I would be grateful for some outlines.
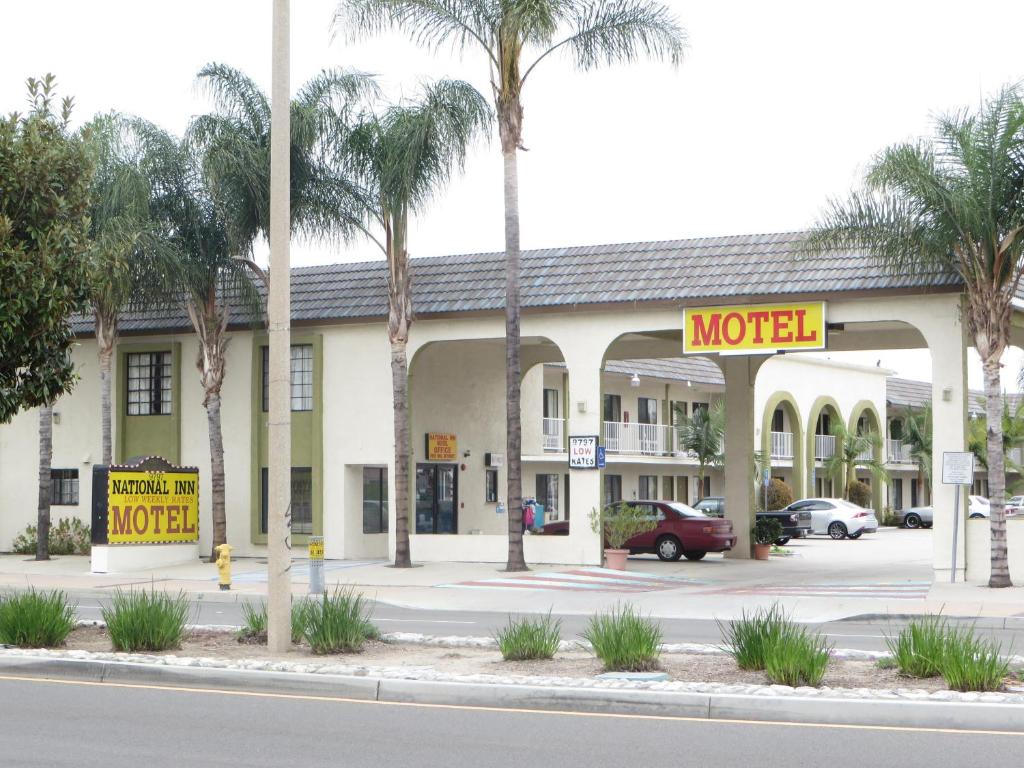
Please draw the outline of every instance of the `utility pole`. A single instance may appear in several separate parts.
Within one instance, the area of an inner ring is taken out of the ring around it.
[[[291,586],[290,579],[291,549],[290,537],[291,529],[290,320],[290,114],[290,61],[289,0],[273,0],[271,120],[270,259],[270,274],[268,296],[269,356],[268,579],[268,649],[278,653],[288,651],[291,641]]]

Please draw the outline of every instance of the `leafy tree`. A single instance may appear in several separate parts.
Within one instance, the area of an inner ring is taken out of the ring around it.
[[[831,431],[835,439],[835,452],[822,462],[825,473],[844,488],[844,498],[850,500],[849,486],[857,481],[856,470],[860,468],[867,469],[880,484],[888,481],[888,475],[883,462],[875,457],[882,446],[881,437],[874,431],[861,432],[849,430],[841,420],[834,420]]]
[[[930,497],[932,481],[932,407],[929,401],[921,410],[906,409],[903,416],[903,433],[901,441],[910,448],[910,455],[918,467],[918,481],[926,483]]]
[[[527,569],[522,549],[520,363],[520,231],[518,207],[517,151],[524,148],[522,91],[535,68],[553,53],[565,53],[580,69],[588,70],[602,64],[634,61],[642,55],[679,62],[686,35],[666,7],[649,0],[625,0],[618,2],[583,0],[340,0],[333,26],[352,34],[377,33],[390,28],[403,29],[417,43],[434,48],[449,43],[461,50],[476,49],[486,57],[498,122],[504,173],[506,268],[506,393],[507,486],[509,537],[507,571],[518,571]]]
[[[68,133],[72,101],[66,97],[58,114],[54,112],[55,78],[51,75],[27,81],[31,109],[25,114],[14,113],[0,120],[0,423],[7,422],[22,409],[50,404],[71,390],[76,377],[69,353],[73,338],[69,323],[70,316],[84,308],[88,283],[83,255],[87,240],[89,186],[92,169],[82,143]],[[46,530],[39,537],[45,542]]]
[[[676,406],[677,439],[680,450],[688,452],[698,460],[698,501],[703,498],[706,469],[710,466],[722,466],[724,462],[723,443],[725,431],[725,404],[723,400],[718,400],[709,408],[695,408],[691,416],[687,416],[680,406]]]
[[[89,283],[89,299],[92,307],[99,365],[101,406],[101,442],[102,464],[112,463],[111,402],[112,362],[118,334],[118,320],[121,312],[130,307],[139,308],[168,303],[173,273],[173,255],[157,222],[151,220],[149,206],[150,186],[139,165],[137,147],[132,140],[130,120],[115,113],[96,117],[81,130],[80,134],[95,168],[90,192],[88,249],[86,255]]]
[[[347,165],[366,193],[368,230],[382,232],[382,238],[369,234],[388,262],[388,334],[391,347],[395,450],[396,567],[410,567],[409,530],[409,465],[411,450],[409,427],[407,339],[413,321],[411,280],[408,251],[409,216],[421,211],[449,179],[455,168],[462,169],[470,141],[487,131],[493,116],[484,98],[466,82],[444,80],[425,87],[421,98],[393,105],[381,114],[366,114],[350,135],[345,150]]]
[[[1022,467],[1011,458],[1011,451],[1024,445],[1024,399],[1018,398],[1015,406],[1004,393],[1002,401],[1001,431],[1004,461],[1009,470],[1020,475]],[[987,471],[989,468],[987,446],[987,420],[983,415],[968,420],[968,448],[974,453],[977,464]]]
[[[937,270],[957,274],[964,285],[963,319],[983,363],[988,431],[986,436],[991,507],[991,587],[1011,586],[1007,557],[1005,511],[1005,473],[1001,427],[1001,359],[1009,340],[1013,303],[1024,269],[1024,107],[1018,87],[1007,87],[976,110],[937,117],[933,140],[893,145],[876,157],[867,171],[864,190],[853,193],[847,201],[833,201],[823,216],[810,244],[820,249],[863,249],[896,273],[913,273]]]
[[[215,200],[203,174],[195,149],[148,122],[136,121],[133,128],[141,149],[141,167],[151,186],[150,206],[152,217],[162,225],[167,241],[175,256],[173,297],[182,304],[198,337],[199,347],[196,363],[204,393],[203,404],[207,412],[211,462],[211,511],[214,548],[226,541],[224,455],[221,421],[221,390],[226,370],[226,354],[230,338],[227,332],[233,310],[241,321],[259,319],[261,303],[251,262],[233,257],[224,207]]]

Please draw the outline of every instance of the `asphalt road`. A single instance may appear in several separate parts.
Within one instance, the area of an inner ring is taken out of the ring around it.
[[[373,621],[385,632],[400,631],[436,635],[490,636],[507,621],[507,613],[444,611],[403,608],[376,602],[373,606]],[[905,623],[904,619],[850,619],[812,626],[824,632],[835,647],[884,651],[886,633],[896,633]],[[715,621],[690,619],[660,619],[665,643],[720,643],[721,634]],[[192,623],[242,626],[242,606],[238,601],[198,600],[193,603]],[[976,624],[978,631],[996,640],[1008,651],[1012,649],[1020,654],[1024,648],[1024,618],[1013,619],[979,620]],[[561,615],[563,640],[577,638],[586,627],[589,619],[587,615]],[[83,595],[75,597],[79,602],[78,615],[84,619],[100,619],[101,598]]]
[[[748,768],[752,765],[844,768],[1011,764],[1024,746],[1024,735],[705,721],[622,716],[368,703],[245,692],[225,692],[0,678],[0,743],[4,768],[78,768],[236,766],[400,766],[404,768],[524,768],[635,765],[648,767],[690,765]]]

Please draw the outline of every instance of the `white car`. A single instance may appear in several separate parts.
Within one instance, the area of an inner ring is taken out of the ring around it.
[[[990,517],[990,500],[984,497],[976,495],[969,495],[968,517],[973,518]]]
[[[873,510],[863,508],[843,499],[835,498],[811,498],[797,501],[787,507],[786,511],[811,513],[811,532],[815,534],[826,534],[835,539],[857,539],[864,533],[872,533],[878,530],[879,523]]]

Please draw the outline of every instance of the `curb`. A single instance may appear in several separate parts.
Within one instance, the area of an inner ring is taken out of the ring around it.
[[[215,689],[229,695],[234,692],[256,692],[317,697],[338,697],[358,701],[636,715],[727,721],[732,720],[824,725],[895,727],[973,731],[1002,731],[1024,733],[1024,705],[975,702],[894,701],[883,699],[862,699],[631,690],[428,681],[303,673],[155,666],[130,662],[0,657],[0,674],[46,680],[53,679],[132,685],[162,685],[189,688]]]

